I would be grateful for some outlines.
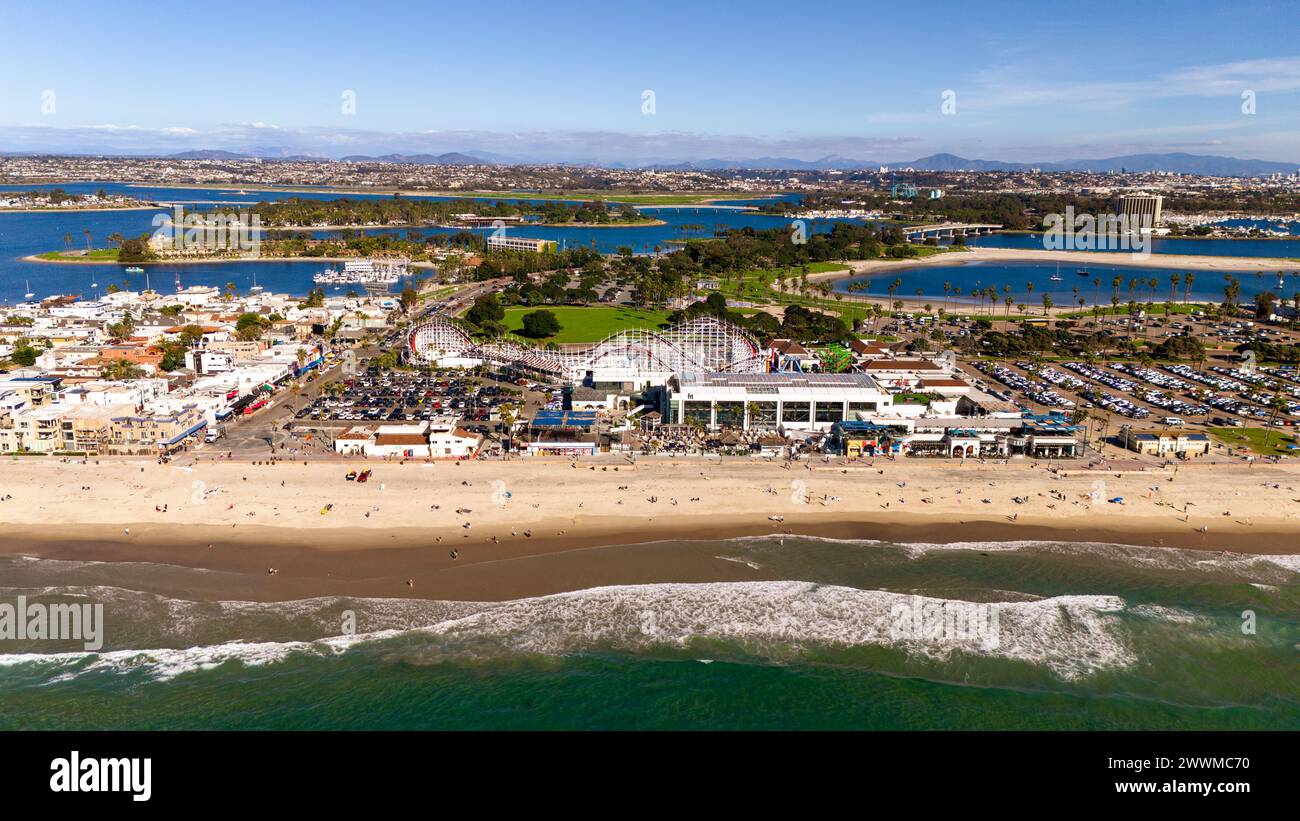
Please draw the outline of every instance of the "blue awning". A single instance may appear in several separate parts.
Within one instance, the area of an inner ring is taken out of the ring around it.
[[[206,418],[193,427],[165,442],[163,446],[170,446],[180,442],[180,441],[206,427],[207,423]]]

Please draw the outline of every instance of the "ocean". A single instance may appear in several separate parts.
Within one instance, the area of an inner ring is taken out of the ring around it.
[[[687,543],[693,551],[746,565],[775,581],[607,586],[499,603],[329,597],[286,602],[198,601],[143,592],[143,588],[183,591],[209,571],[163,565],[59,561],[17,557],[0,558],[0,601],[104,603],[105,644],[97,653],[61,642],[0,641],[0,729],[1300,729],[1300,555],[1260,557],[1164,548],[1047,542],[936,545],[773,536]]]

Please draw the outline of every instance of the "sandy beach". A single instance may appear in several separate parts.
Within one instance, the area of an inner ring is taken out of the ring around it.
[[[1048,250],[985,248],[972,247],[963,252],[947,252],[913,260],[876,260],[847,262],[853,273],[833,272],[808,275],[809,281],[815,281],[914,268],[996,262],[1065,263],[1087,265],[1107,264],[1188,271],[1212,270],[1259,271],[1274,273],[1283,269],[1295,269],[1300,262],[1294,259],[1281,258],[1170,254],[1151,253],[1145,257],[1123,252],[1059,251]]]
[[[2,553],[77,560],[146,562],[218,571],[202,590],[187,576],[185,595],[277,599],[333,594],[499,600],[610,584],[766,579],[764,572],[721,560],[691,542],[780,533],[926,543],[1040,540],[1106,542],[1262,554],[1300,553],[1300,467],[1276,465],[1211,465],[1113,472],[1085,470],[1082,463],[938,464],[923,461],[825,462],[792,466],[735,457],[726,460],[608,459],[573,466],[565,461],[427,463],[368,462],[375,475],[364,485],[343,479],[360,461],[253,463],[214,461],[182,466],[128,459],[79,462],[12,460],[0,467],[0,519],[6,530]],[[159,593],[179,594],[159,580]]]

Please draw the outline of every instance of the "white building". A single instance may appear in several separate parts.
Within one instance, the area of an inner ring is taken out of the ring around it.
[[[435,420],[427,423],[396,425],[356,426],[334,437],[334,450],[339,453],[377,457],[435,459],[465,459],[477,454],[481,438],[457,426],[454,420]]]
[[[678,424],[700,424],[707,428],[731,427],[752,429],[828,430],[837,422],[864,414],[879,413],[891,407],[893,398],[869,375],[860,373],[747,373],[679,373],[670,383],[670,422]]]

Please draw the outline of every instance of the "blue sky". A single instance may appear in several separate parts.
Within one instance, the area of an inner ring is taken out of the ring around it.
[[[0,55],[0,150],[111,150],[260,149],[324,154],[481,150],[518,158],[623,161],[717,157],[790,156],[808,160],[829,154],[890,162],[944,150],[973,157],[1028,161],[1177,150],[1300,162],[1300,5],[1275,2],[1136,4],[981,2],[870,3],[749,2],[437,2],[93,3],[21,4],[5,0],[5,39]],[[1255,91],[1255,114],[1243,114],[1241,93]],[[955,114],[942,114],[943,92],[955,92]],[[343,92],[355,92],[355,114],[342,111]],[[643,113],[644,91],[654,91],[654,114]]]

